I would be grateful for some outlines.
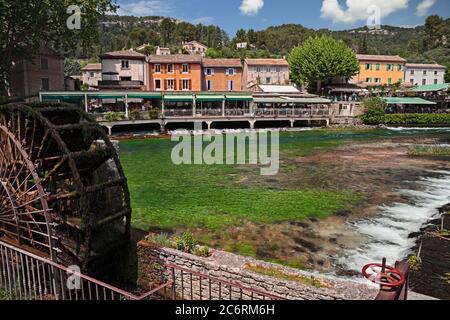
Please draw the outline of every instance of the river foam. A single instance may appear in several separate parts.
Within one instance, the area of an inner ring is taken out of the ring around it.
[[[420,178],[417,182],[418,188],[398,190],[400,194],[406,198],[410,199],[409,203],[396,203],[379,207],[378,214],[374,217],[363,219],[349,223],[348,227],[363,237],[363,242],[357,249],[350,249],[339,259],[339,263],[349,269],[359,271],[366,263],[381,262],[382,258],[386,257],[389,264],[394,264],[395,261],[405,259],[409,255],[417,240],[409,235],[419,231],[431,221],[439,216],[438,209],[450,202],[450,171],[432,171],[429,176]]]

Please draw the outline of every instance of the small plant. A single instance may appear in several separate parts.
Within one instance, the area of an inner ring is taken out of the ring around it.
[[[446,273],[442,278],[442,280],[443,280],[449,284],[450,284],[450,273]]]
[[[187,252],[191,253],[194,249],[196,244],[192,233],[187,231],[188,232],[183,233],[182,238],[183,243],[184,247],[184,251]]]
[[[160,115],[158,109],[149,109],[148,111],[148,115],[150,119],[158,119]]]
[[[184,244],[183,240],[179,237],[174,237],[172,241],[172,247],[176,249],[177,250],[184,251]]]
[[[171,242],[170,237],[167,233],[162,233],[160,234],[150,235],[146,237],[146,240],[158,245],[162,247],[169,247],[171,246]]]
[[[383,123],[386,115],[385,110],[387,105],[384,99],[377,97],[372,97],[374,98],[369,98],[364,101],[363,104],[367,111],[360,117],[364,124],[371,125],[377,125]]]
[[[140,111],[136,109],[134,109],[129,112],[129,119],[134,120],[138,120],[140,117]]]
[[[208,247],[204,246],[196,246],[194,249],[193,254],[200,257],[209,257],[210,255],[210,249]]]
[[[117,112],[108,112],[107,114],[106,112],[105,119],[109,122],[111,122],[120,121],[124,119],[124,117],[121,113]]]
[[[411,270],[415,271],[419,271],[421,267],[422,263],[420,256],[416,255],[411,255],[408,259],[408,263],[411,269]]]

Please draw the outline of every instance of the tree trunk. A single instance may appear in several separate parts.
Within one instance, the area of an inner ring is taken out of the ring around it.
[[[320,96],[322,85],[322,80],[317,80],[317,94],[319,94]]]

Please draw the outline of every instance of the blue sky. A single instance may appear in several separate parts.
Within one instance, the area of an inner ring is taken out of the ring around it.
[[[139,16],[152,15],[159,15],[177,18],[194,23],[213,24],[220,26],[232,36],[239,28],[260,30],[272,25],[277,25],[287,23],[298,23],[310,28],[326,28],[337,30],[358,27],[365,25],[369,16],[379,16],[382,24],[401,26],[415,26],[424,23],[426,16],[433,14],[438,14],[446,18],[450,17],[450,0],[445,0],[115,0],[121,7],[118,14]]]

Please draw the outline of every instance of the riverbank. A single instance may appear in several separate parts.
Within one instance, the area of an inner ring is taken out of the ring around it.
[[[445,232],[441,232],[441,217],[430,222],[428,226],[422,229],[420,233],[410,235],[414,237],[420,236],[413,251],[416,255],[420,249],[420,263],[411,271],[410,278],[410,287],[413,291],[445,300],[450,300],[450,237],[449,233],[450,227],[450,204],[440,208],[440,214],[445,216],[443,227]]]

